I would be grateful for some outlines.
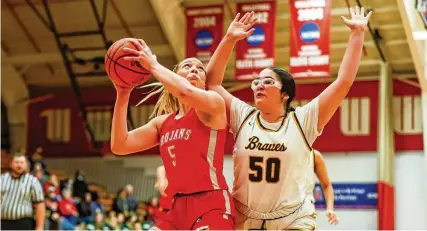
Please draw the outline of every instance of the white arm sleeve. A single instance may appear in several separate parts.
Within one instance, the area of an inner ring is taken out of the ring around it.
[[[230,109],[230,125],[231,131],[235,137],[237,132],[244,120],[248,115],[248,114],[255,108],[235,97],[232,98]]]
[[[317,127],[318,123],[319,107],[318,99],[317,97],[307,104],[301,107],[297,107],[295,111],[295,113],[301,126],[305,136],[309,144],[312,145],[316,138],[321,135],[322,131],[318,131]]]

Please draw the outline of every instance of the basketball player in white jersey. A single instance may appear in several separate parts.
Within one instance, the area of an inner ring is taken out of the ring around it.
[[[263,69],[251,84],[254,95],[255,108],[234,97],[221,86],[227,63],[236,42],[249,36],[252,31],[253,14],[246,15],[240,18],[238,14],[229,27],[226,35],[221,42],[208,65],[207,88],[216,91],[225,99],[227,108],[230,113],[230,126],[235,138],[235,143],[233,152],[234,164],[234,183],[232,195],[235,201],[236,210],[236,228],[240,229],[309,230],[315,229],[315,213],[313,201],[307,191],[313,176],[313,167],[311,163],[313,156],[312,144],[336,111],[347,94],[356,76],[362,52],[365,31],[371,12],[364,18],[364,9],[351,9],[351,20],[342,17],[346,25],[351,29],[351,33],[344,57],[336,80],[325,89],[320,95],[304,106],[291,110],[290,104],[296,93],[294,78],[286,71],[277,67]]]

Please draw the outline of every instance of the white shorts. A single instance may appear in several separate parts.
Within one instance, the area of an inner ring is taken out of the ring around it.
[[[275,219],[254,219],[249,217],[245,215],[238,209],[236,209],[236,230],[251,230],[249,229],[264,230],[315,230],[316,226],[315,221],[317,215],[315,211],[314,201],[310,199],[305,199],[296,209],[296,210],[287,216]]]

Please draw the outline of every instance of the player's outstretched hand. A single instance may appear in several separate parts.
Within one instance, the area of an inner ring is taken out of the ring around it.
[[[253,33],[255,29],[251,27],[257,22],[257,18],[254,16],[254,12],[252,11],[253,12],[248,13],[250,12],[245,13],[245,15],[239,19],[240,15],[240,13],[239,12],[231,23],[227,31],[226,36],[235,41],[237,41],[236,42],[249,36]]]
[[[341,17],[346,25],[353,31],[360,31],[364,32],[367,28],[367,25],[370,17],[372,13],[372,11],[370,11],[365,17],[364,15],[365,11],[363,7],[359,9],[358,5],[355,7],[350,9],[351,18],[349,19],[348,19],[343,16],[341,16]]]
[[[334,211],[330,210],[328,210],[326,211],[326,215],[328,218],[328,222],[332,225],[337,225],[338,223],[338,218]]]

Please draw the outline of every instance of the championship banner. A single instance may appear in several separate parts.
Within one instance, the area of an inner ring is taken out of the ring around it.
[[[330,34],[331,6],[332,0],[289,0],[290,5],[290,73],[296,78],[330,77]]]
[[[27,150],[31,153],[39,145],[43,146],[45,156],[54,157],[60,157],[97,156],[111,153],[110,146],[112,113],[116,97],[115,89],[109,88],[107,89],[83,89],[82,94],[87,111],[87,122],[94,134],[97,147],[95,150],[90,148],[90,142],[84,128],[78,105],[71,91],[54,94],[38,95],[33,95],[28,107],[27,126]],[[349,93],[324,129],[321,136],[314,142],[313,147],[323,152],[376,152],[377,148],[378,126],[378,81],[364,81],[354,83]],[[420,89],[399,81],[393,81],[394,94],[393,99],[395,139],[396,151],[424,151],[423,143]],[[132,93],[130,99],[130,114],[133,124],[129,129],[140,127],[148,122],[154,106],[159,96],[153,96],[145,104],[135,107],[149,89],[135,89]],[[293,107],[302,106],[318,96],[329,84],[323,83],[319,84],[297,84],[297,96],[292,103]],[[253,105],[253,92],[249,87],[231,93],[236,97],[248,103]],[[229,133],[225,150],[226,155],[232,153],[234,143],[233,136]],[[138,155],[159,154],[158,146],[144,152],[136,153]]]
[[[397,151],[402,150],[414,151],[419,150],[423,150],[423,129],[422,122],[427,123],[427,118],[422,118],[422,111],[421,88],[396,80],[393,83],[393,107],[395,139],[395,148]],[[413,79],[415,83],[418,79]]]
[[[185,11],[187,22],[186,26],[187,30],[186,37],[186,58],[195,57],[205,64],[208,63],[221,40],[223,36],[223,31],[224,11],[222,5],[218,5],[216,6],[190,7],[186,7]]]
[[[377,209],[377,201],[378,196],[377,189],[377,183],[336,183],[332,184],[334,191],[334,207],[344,209]],[[315,204],[316,208],[326,208],[326,202],[321,186],[317,183],[315,186],[313,194],[315,200]]]
[[[248,12],[254,11],[257,18],[257,22],[254,26],[255,31],[243,41],[239,41],[236,45],[235,77],[239,81],[251,80],[255,78],[261,70],[274,65],[275,61],[275,40],[276,18],[276,0],[271,0],[269,1],[259,1],[251,3],[237,3],[237,12],[239,12],[241,17]]]

